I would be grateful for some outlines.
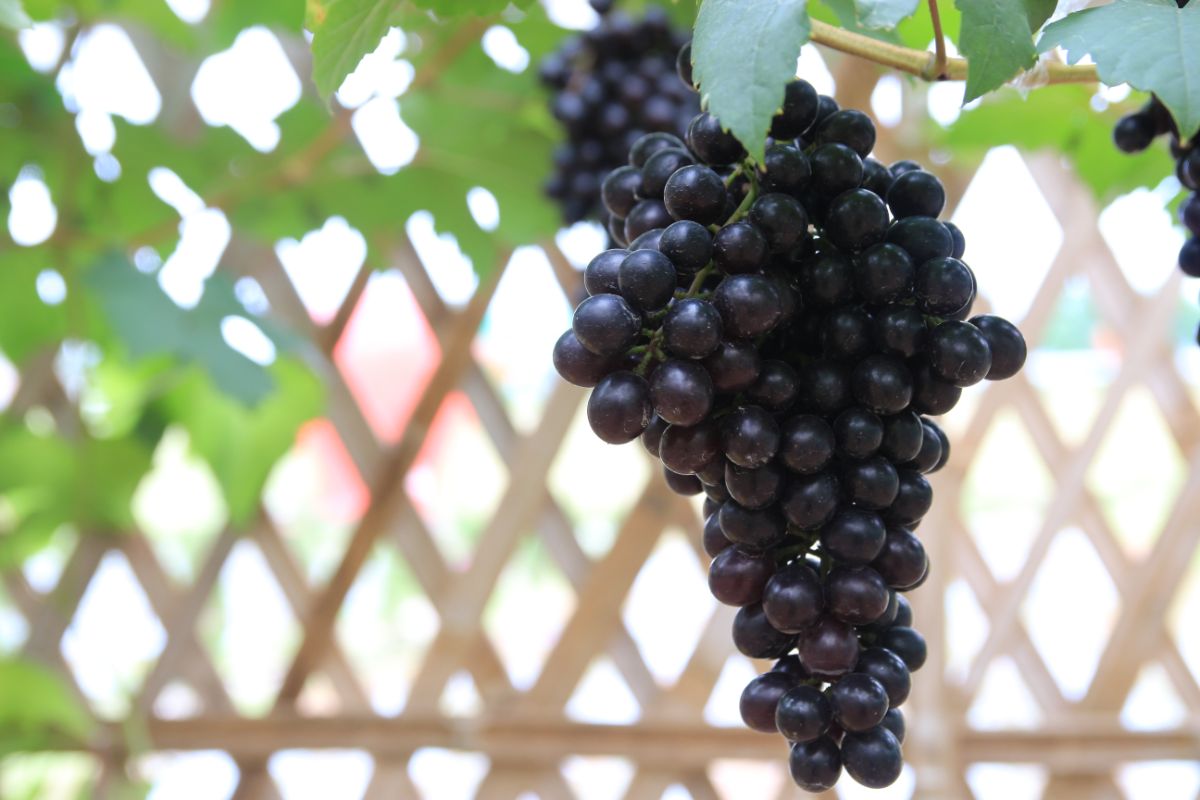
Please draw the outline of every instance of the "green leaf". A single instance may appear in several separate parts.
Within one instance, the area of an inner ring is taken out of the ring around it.
[[[1023,0],[1025,7],[1026,15],[1031,32],[1035,32],[1039,30],[1046,21],[1054,12],[1057,6],[1057,0]]]
[[[203,373],[193,372],[153,405],[157,413],[180,425],[188,432],[192,448],[209,463],[221,487],[234,522],[244,522],[255,512],[264,485],[274,464],[292,445],[299,425],[323,413],[324,400],[322,383],[310,370],[294,358],[280,358],[269,368],[276,390],[254,408],[247,408],[225,397]]]
[[[0,0],[0,26],[17,30],[29,27],[33,22],[25,12],[19,0]]]
[[[245,315],[244,309],[232,299],[232,286],[221,278],[210,279],[199,304],[193,309],[181,309],[162,291],[154,277],[138,272],[121,254],[110,253],[93,264],[86,277],[86,282],[97,298],[113,329],[135,359],[164,352],[201,365],[223,391],[246,405],[255,405],[271,392],[272,381],[268,371],[227,345],[220,331],[224,317],[236,314]],[[286,342],[275,341],[277,347],[286,346]]]
[[[80,744],[89,737],[94,724],[87,712],[63,679],[43,665],[25,659],[7,658],[0,660],[0,753],[9,753],[20,750],[37,750],[46,748],[65,739]]]
[[[395,3],[384,0],[334,0],[325,4],[325,14],[321,26],[313,31],[312,49],[313,55],[313,79],[321,96],[328,100],[366,54],[374,51],[396,20]]]
[[[857,18],[864,27],[874,29],[893,29],[903,20],[913,15],[916,11],[920,4],[920,0],[854,0]]]
[[[1185,138],[1200,129],[1200,2],[1179,8],[1173,0],[1117,0],[1112,4],[1076,12],[1046,27],[1037,47],[1042,53],[1059,45],[1067,51],[1068,61],[1074,64],[1089,53],[1095,62],[1100,79],[1109,86],[1127,83],[1140,90],[1154,92],[1173,115]]]
[[[772,118],[781,106],[786,83],[794,78],[801,45],[809,40],[810,26],[805,0],[704,0],[699,12],[693,38],[694,73],[701,90],[702,102],[744,145],[752,158],[762,161],[764,142]]]
[[[465,16],[488,16],[503,11],[511,4],[520,8],[528,7],[533,0],[412,0],[415,6],[434,12],[443,19],[450,19]]]
[[[822,0],[821,4],[810,4],[807,9],[811,20],[817,20],[842,27],[850,31],[895,44],[902,44],[898,32],[894,30],[874,29],[865,27],[858,19],[854,0]]]
[[[963,13],[958,43],[960,49],[969,61],[964,103],[972,100],[998,88],[1035,62],[1037,54],[1033,45],[1029,15],[1026,10],[1024,0],[956,0],[955,5]]]

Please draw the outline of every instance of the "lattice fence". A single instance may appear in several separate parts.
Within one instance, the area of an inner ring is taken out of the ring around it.
[[[64,643],[85,595],[109,553],[123,555],[163,632],[130,691],[131,700],[92,745],[92,796],[103,797],[117,771],[154,763],[146,754],[223,750],[237,766],[236,798],[280,797],[278,753],[322,748],[362,751],[370,758],[365,797],[440,800],[456,785],[489,800],[534,796],[547,800],[615,796],[633,798],[791,797],[780,740],[727,725],[746,668],[728,640],[732,611],[705,599],[697,506],[669,493],[635,446],[619,462],[637,488],[616,529],[598,537],[554,470],[569,448],[579,448],[583,392],[558,382],[548,392],[535,425],[519,424],[479,354],[480,329],[506,275],[503,261],[461,307],[446,304],[417,253],[406,244],[391,260],[416,306],[434,337],[437,364],[382,363],[393,379],[421,386],[415,407],[387,432],[371,426],[363,386],[349,380],[340,355],[361,307],[392,298],[364,266],[330,321],[316,325],[274,251],[234,239],[224,264],[258,280],[276,312],[308,336],[329,389],[331,426],[370,499],[349,528],[331,537],[332,565],[313,567],[269,502],[248,530],[222,529],[201,544],[191,573],[168,569],[157,543],[140,534],[81,537],[51,583],[17,572],[3,576],[6,593],[29,627],[23,652],[60,668],[85,698],[94,699]],[[935,477],[936,508],[922,528],[936,571],[914,599],[919,626],[930,639],[931,663],[916,676],[906,757],[913,768],[890,797],[1195,797],[1200,777],[1175,767],[1146,795],[1124,764],[1200,760],[1200,661],[1191,627],[1200,606],[1200,425],[1195,386],[1182,379],[1172,332],[1181,292],[1175,276],[1145,295],[1130,286],[1098,228],[1096,203],[1056,159],[1037,155],[1024,161],[1066,235],[1021,324],[1031,342],[1044,341],[1067,296],[1081,287],[1099,313],[1094,342],[1108,343],[1109,369],[1095,390],[1056,394],[1055,381],[1079,385],[1038,354],[1028,375],[972,392],[949,422],[955,448],[948,468]],[[258,551],[298,627],[296,641],[281,638],[282,669],[263,673],[273,700],[265,707],[248,706],[202,636],[233,555],[248,544]],[[413,475],[452,405],[477,419],[507,480],[468,544],[449,549],[414,497]],[[403,562],[425,599],[400,606],[397,618],[361,624],[348,617],[366,606],[349,602],[379,558]],[[26,369],[11,407],[18,413],[41,404],[67,420],[72,412],[48,359]],[[644,596],[688,618],[687,653],[666,678],[653,644],[681,640],[669,624],[643,627]],[[530,541],[562,585],[548,594],[505,578]],[[514,670],[508,640],[522,641],[524,624],[557,633],[531,669]],[[506,631],[486,621],[502,586],[533,597]],[[563,294],[578,296],[580,275],[551,241],[541,245]],[[577,491],[609,491],[603,463],[575,456]],[[486,768],[445,760],[435,782],[417,760],[444,749],[481,754]],[[1162,718],[1138,718],[1138,692],[1158,692]],[[435,634],[419,636],[418,605],[436,611]],[[390,647],[393,658],[372,662],[360,653]],[[959,174],[949,184],[960,197],[971,175]],[[616,699],[629,695],[634,712],[623,719]],[[991,456],[1014,446],[1027,461]],[[624,685],[624,695],[596,689],[606,681]],[[1105,483],[1115,471],[1135,493]],[[144,742],[145,753],[123,752],[128,741]],[[895,141],[883,141],[885,155],[901,155]],[[1147,418],[1159,439],[1143,438]]]

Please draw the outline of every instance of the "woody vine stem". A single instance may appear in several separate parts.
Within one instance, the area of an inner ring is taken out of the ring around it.
[[[908,73],[927,81],[950,80],[966,80],[969,60],[957,57],[947,57],[935,0],[931,0],[930,9],[935,28],[938,51],[933,53],[884,42],[816,20],[811,21],[810,41],[890,68]],[[1074,83],[1096,83],[1099,79],[1094,65],[1070,65],[1057,61],[1050,61],[1046,66],[1045,84]]]

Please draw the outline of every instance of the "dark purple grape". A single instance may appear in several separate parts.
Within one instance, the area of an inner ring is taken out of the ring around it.
[[[741,505],[749,509],[761,509],[774,503],[784,482],[784,473],[773,461],[757,468],[744,468],[728,462],[724,468],[724,480],[731,497]]]
[[[810,156],[812,186],[817,193],[827,199],[831,199],[847,191],[855,189],[862,184],[864,171],[861,159],[853,149],[842,144],[833,143],[820,146],[813,150]],[[883,201],[876,197],[879,205],[883,207]],[[886,217],[886,206],[883,211]]]
[[[861,408],[850,408],[842,412],[835,420],[833,426],[836,438],[838,451],[841,455],[854,459],[862,459],[874,455],[882,444],[884,432],[884,424],[876,414]]]
[[[833,515],[838,507],[840,499],[840,487],[836,478],[831,472],[821,472],[811,475],[795,476],[788,480],[780,496],[780,506],[788,522],[802,530],[813,530],[826,523]]]
[[[924,316],[916,307],[901,305],[891,305],[877,312],[873,318],[873,340],[876,347],[884,352],[907,358],[913,357],[925,347],[927,335],[927,324]]]
[[[800,633],[819,619],[824,606],[821,583],[814,571],[805,564],[797,562],[781,568],[767,582],[762,594],[763,610],[772,626],[781,631],[793,633]]]
[[[620,371],[608,375],[597,384],[590,395],[587,406],[587,415],[591,428],[600,439],[611,444],[623,444],[636,438],[646,429],[651,417],[651,406],[649,388],[645,380],[629,371]]]
[[[867,625],[879,619],[887,609],[890,598],[888,587],[879,573],[869,567],[835,567],[826,579],[826,591],[829,613],[841,621],[853,625]]]
[[[762,275],[731,275],[722,280],[714,292],[712,302],[722,318],[722,328],[726,335],[741,339],[751,339],[771,330],[782,316],[782,306],[778,291],[772,281]]]
[[[962,389],[941,379],[933,373],[928,363],[922,363],[912,372],[912,391],[911,396],[912,408],[919,413],[934,416],[944,414],[953,408],[961,397]]]
[[[746,391],[746,397],[752,402],[762,406],[773,412],[780,413],[788,411],[794,403],[799,392],[799,375],[796,370],[784,361],[774,360],[766,360],[762,362],[758,378]]]
[[[759,602],[764,592],[764,588],[774,571],[774,563],[767,554],[748,551],[736,546],[728,546],[715,555],[709,570],[708,583],[711,594],[721,603],[739,607]]]
[[[701,359],[713,353],[721,343],[722,327],[720,314],[712,304],[705,300],[687,298],[677,302],[671,306],[663,322],[663,346],[669,354],[680,358]]]
[[[742,145],[731,132],[725,130],[718,119],[709,113],[701,113],[694,118],[688,128],[687,137],[689,148],[704,162],[711,165],[721,165],[734,163],[746,155]]]
[[[883,548],[886,537],[886,530],[882,520],[876,513],[856,508],[846,508],[837,512],[830,521],[823,526],[820,533],[821,542],[826,551],[836,559],[849,565],[865,565],[875,559]]]
[[[902,770],[903,762],[900,744],[890,730],[880,725],[862,733],[848,733],[842,743],[842,761],[847,773],[857,782],[869,788],[884,788],[895,782]]]
[[[789,144],[776,143],[766,148],[763,164],[759,173],[760,190],[767,193],[772,192],[797,193],[809,182],[812,172],[808,157],[799,149]]]
[[[552,358],[555,369],[562,378],[575,385],[589,388],[596,385],[613,367],[611,358],[598,355],[584,348],[572,330],[567,330],[560,336],[555,345]]]
[[[1154,121],[1150,114],[1142,112],[1136,112],[1122,117],[1117,123],[1113,131],[1113,139],[1118,149],[1126,153],[1136,153],[1147,149],[1153,141],[1157,133]]]
[[[749,221],[763,234],[771,251],[778,253],[789,252],[802,243],[808,236],[808,216],[802,205],[793,197],[787,194],[775,192],[760,195],[751,206],[749,213]]]
[[[668,423],[656,415],[654,415],[641,435],[640,439],[644,447],[651,456],[658,459],[659,451],[659,446],[662,434],[665,430]]]
[[[733,543],[726,538],[720,528],[718,513],[713,513],[706,517],[702,538],[702,545],[707,555],[714,559],[721,553],[731,547]]]
[[[921,264],[917,269],[914,287],[915,295],[922,310],[931,315],[941,316],[953,313],[969,303],[975,290],[975,280],[968,267],[956,258],[935,258]]]
[[[734,643],[739,652],[752,658],[777,658],[787,653],[796,641],[795,635],[782,633],[771,626],[766,617],[760,604],[753,604],[742,607],[735,617],[732,629]]]
[[[677,278],[673,264],[667,257],[655,250],[637,250],[624,258],[618,267],[618,285],[620,293],[635,310],[650,311],[664,307],[672,297],[676,288]]]
[[[704,359],[704,365],[708,370],[712,378],[714,386],[718,392],[731,393],[746,389],[754,383],[760,373],[761,359],[758,350],[751,342],[731,341],[723,341],[714,352]]]
[[[901,658],[910,671],[918,671],[924,664],[927,657],[927,645],[922,635],[910,627],[895,626],[881,633],[876,644],[893,652]]]
[[[700,470],[719,456],[720,441],[716,426],[710,421],[706,421],[693,426],[669,425],[662,435],[659,447],[659,454],[664,465],[681,474],[693,474]]]
[[[699,494],[704,491],[704,486],[695,475],[683,475],[674,472],[663,466],[663,471],[664,477],[669,489],[674,493],[685,496],[693,496]]]
[[[886,415],[899,413],[907,408],[914,395],[915,387],[914,377],[901,359],[893,355],[876,354],[866,357],[855,366],[851,378],[851,385],[855,400],[875,413]]]
[[[685,148],[665,148],[654,153],[646,162],[641,171],[642,177],[639,194],[643,198],[659,198],[663,197],[665,187],[668,180],[676,171],[686,166],[692,165],[694,161]]]
[[[754,510],[743,507],[730,499],[723,504],[719,516],[722,532],[731,541],[752,550],[760,550],[768,548],[781,540],[786,530],[786,522],[774,506]]]
[[[992,315],[980,315],[969,320],[970,324],[979,330],[988,344],[991,356],[991,365],[985,377],[989,380],[1002,380],[1013,376],[1021,369],[1025,362],[1027,354],[1027,347],[1023,336],[1017,327],[1010,322],[1000,317]]]
[[[791,688],[777,700],[775,715],[775,729],[792,742],[807,742],[815,740],[825,734],[832,720],[832,711],[824,694],[812,686],[798,685]]]
[[[727,195],[723,181],[711,168],[701,165],[685,166],[670,176],[665,185],[663,195],[665,210],[669,212],[668,225],[672,219],[693,221],[704,226],[720,222],[724,217]]]
[[[832,307],[841,305],[850,301],[854,294],[852,265],[845,257],[833,251],[818,254],[804,261],[800,270],[800,284],[806,303],[815,307]]]
[[[903,744],[906,733],[906,728],[905,719],[901,710],[897,708],[890,708],[881,725],[892,733],[900,744]]]
[[[743,720],[747,726],[753,730],[765,733],[777,733],[776,721],[777,707],[782,697],[796,686],[796,679],[787,673],[771,671],[757,676],[747,684],[740,697],[739,708]]]
[[[793,744],[789,754],[789,771],[796,785],[806,792],[817,793],[831,790],[840,777],[842,771],[841,754],[838,744],[830,737],[824,736],[813,741]]]
[[[915,271],[912,259],[904,249],[895,244],[883,243],[868,248],[856,258],[854,271],[855,285],[860,296],[868,303],[883,304],[898,300],[911,294]]]
[[[886,691],[890,707],[895,708],[902,704],[907,698],[911,690],[911,674],[904,662],[894,653],[882,647],[873,647],[864,651],[860,656],[855,671],[869,675],[879,682]]]
[[[856,672],[844,676],[832,685],[826,693],[833,715],[833,720],[847,733],[863,732],[873,728],[881,723],[889,707],[888,695],[882,684],[868,674]]]
[[[862,158],[866,158],[873,148],[876,140],[875,126],[867,115],[859,111],[851,109],[842,109],[826,117],[816,128],[815,141],[818,146],[833,143],[848,146]]]
[[[707,265],[712,258],[712,236],[704,226],[691,220],[680,220],[669,225],[663,232],[659,241],[659,251],[670,259],[678,272],[685,274],[694,274]]]
[[[622,297],[612,294],[600,294],[585,299],[574,312],[572,330],[581,345],[596,355],[610,357],[621,353],[633,344],[641,330],[641,317]]]
[[[895,217],[899,219],[910,217],[929,217],[936,218],[944,208],[946,199],[944,187],[936,176],[923,170],[911,170],[896,178],[887,195],[887,203]]]
[[[855,669],[859,654],[859,643],[854,628],[827,615],[802,632],[796,642],[797,652],[802,663],[814,676],[827,680],[835,680]]]
[[[879,452],[895,464],[902,464],[916,457],[920,451],[923,439],[923,428],[920,418],[912,411],[903,411],[895,415],[884,418],[884,435]]]
[[[707,417],[712,407],[714,396],[712,382],[707,371],[698,362],[676,359],[670,359],[656,368],[649,381],[650,397],[656,414],[668,423],[685,426],[695,425]]]
[[[934,374],[940,379],[959,387],[971,386],[985,378],[991,369],[992,353],[987,340],[981,330],[970,323],[953,320],[947,320],[933,329],[929,336],[929,363]]]
[[[770,136],[778,140],[794,139],[807,131],[816,121],[819,109],[819,101],[818,94],[811,84],[801,79],[796,79],[787,84],[785,88],[783,102],[779,111],[771,121]]]
[[[920,472],[910,469],[899,469],[898,474],[898,490],[895,499],[885,513],[886,520],[904,525],[915,525],[926,515],[931,507],[933,498],[932,487]]]
[[[644,233],[657,228],[664,228],[674,221],[661,200],[655,199],[639,201],[625,219],[623,232],[626,243],[635,240]]]
[[[825,234],[834,245],[846,252],[858,252],[872,245],[884,241],[890,221],[886,205],[878,196],[866,189],[851,189],[835,197],[829,207],[825,220]]]
[[[905,527],[892,526],[887,529],[886,538],[882,549],[872,563],[872,567],[877,571],[887,585],[899,590],[906,590],[918,582],[925,574],[928,567],[928,560],[924,547],[916,536]]]
[[[818,472],[826,467],[832,459],[836,448],[836,435],[832,427],[820,416],[805,414],[790,418],[782,425],[779,457],[785,466],[798,473],[809,474]]]
[[[644,166],[653,155],[662,150],[672,148],[683,148],[684,144],[682,140],[672,134],[663,132],[652,132],[644,135],[637,139],[629,149],[629,159],[632,166],[639,169]]]
[[[763,232],[749,222],[739,221],[721,228],[713,237],[713,262],[723,272],[730,275],[757,272],[764,264],[769,253],[769,244]]]

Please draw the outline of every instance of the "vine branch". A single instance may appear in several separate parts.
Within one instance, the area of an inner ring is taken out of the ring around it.
[[[939,79],[945,74],[947,58],[947,50],[938,7],[937,0],[928,0],[928,4],[935,41],[935,50],[934,75],[935,79]]]
[[[968,61],[962,58],[947,58],[943,70],[937,71],[937,54],[884,42],[812,19],[810,40],[814,43],[928,80],[966,80]],[[1071,65],[1053,61],[1046,65],[1046,84],[1075,83],[1095,83],[1099,81],[1094,65]]]

